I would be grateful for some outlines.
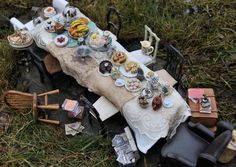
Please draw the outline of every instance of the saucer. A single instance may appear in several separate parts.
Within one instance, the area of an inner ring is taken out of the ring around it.
[[[174,104],[173,100],[169,98],[164,98],[163,102],[163,106],[166,108],[171,108]]]
[[[121,87],[125,85],[125,80],[124,80],[120,78],[116,80],[115,83],[116,86]]]

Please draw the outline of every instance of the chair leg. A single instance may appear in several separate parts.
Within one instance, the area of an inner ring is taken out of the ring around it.
[[[39,70],[40,78],[40,82],[43,83],[44,83],[45,79],[44,81],[44,74],[40,71]]]
[[[47,75],[50,81],[52,88],[52,89],[56,89],[55,83],[52,76],[51,75]]]
[[[107,137],[107,130],[102,122],[100,125],[101,126],[100,133],[104,138]]]
[[[37,62],[36,64],[33,60],[33,62],[39,73],[40,77],[40,82],[43,83],[44,83],[45,80],[43,79],[45,79],[44,74],[40,68],[37,64]]]
[[[90,125],[92,126],[93,125],[92,120],[92,113],[91,115],[90,111],[88,111],[88,120]]]

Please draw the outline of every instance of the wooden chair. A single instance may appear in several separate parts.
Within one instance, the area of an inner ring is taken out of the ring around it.
[[[175,85],[175,86],[178,90],[179,86],[180,82],[181,82],[183,66],[185,62],[185,60],[183,56],[174,46],[168,44],[164,46],[167,52],[167,60],[166,64],[165,69],[177,82]]]
[[[23,110],[23,109],[32,108],[33,112],[32,112],[34,121],[39,121],[47,123],[58,124],[59,124],[59,121],[55,120],[52,120],[48,119],[48,114],[45,112],[44,118],[39,118],[38,113],[38,109],[46,109],[55,110],[59,109],[59,104],[49,104],[48,99],[50,94],[51,95],[59,93],[59,90],[55,90],[39,94],[35,93],[26,93],[18,91],[12,90],[10,90],[4,93],[4,101],[6,105],[10,108],[17,110],[19,112]],[[41,97],[44,98],[44,104],[39,104],[37,99]]]
[[[115,7],[111,6],[109,6],[108,8],[107,17],[106,15],[107,21],[107,27],[106,29],[110,31],[112,31],[114,29],[113,33],[116,35],[117,39],[119,39],[119,34],[121,27],[121,14],[119,12]]]
[[[146,66],[156,63],[157,53],[159,43],[160,39],[161,38],[158,38],[156,34],[146,25],[144,26],[145,28],[145,33],[144,40],[147,41],[151,42],[151,45],[154,41],[155,43],[155,45],[154,50],[152,54],[148,55],[143,54],[141,49],[135,50],[131,52],[130,53],[131,56],[133,56],[142,63],[146,65]]]

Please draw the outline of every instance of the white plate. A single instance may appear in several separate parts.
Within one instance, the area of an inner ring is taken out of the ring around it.
[[[55,32],[55,29],[54,28],[56,23],[54,22],[56,21],[49,19],[51,20],[45,21],[45,23],[43,25],[44,29],[48,32]],[[51,24],[48,23],[52,22],[51,23]],[[47,28],[51,27],[50,28],[50,29]]]
[[[33,40],[32,38],[30,41],[22,45],[16,45],[9,42],[9,43],[13,48],[20,49],[24,49],[30,46],[31,44],[32,46]]]
[[[54,42],[56,46],[61,47],[65,46],[68,42],[69,41],[67,36],[63,35],[59,35],[55,37]],[[65,39],[64,41],[60,43],[60,42],[57,41],[58,38],[62,38],[61,37]]]
[[[128,82],[128,80],[125,85],[125,87],[128,91],[133,92],[137,92],[141,90],[142,89],[142,85],[141,81],[139,81],[140,83],[139,82],[140,86],[140,87],[134,90],[132,90],[127,86]],[[136,78],[132,78],[129,80],[136,80]],[[138,79],[137,78],[137,80],[138,80]]]
[[[47,17],[44,12],[43,16],[46,18],[48,18],[52,17],[56,15],[56,11],[55,11],[48,16]]]
[[[121,65],[119,68],[120,73],[126,77],[131,78],[133,78],[137,76],[137,73],[133,74],[129,71],[128,73],[125,69],[125,65]]]
[[[98,69],[98,73],[102,76],[107,77],[111,75],[112,74],[107,72],[105,73],[104,74],[100,72],[99,67]]]
[[[125,85],[125,80],[124,80],[120,78],[116,80],[115,83],[116,86],[121,87]]]
[[[171,108],[174,104],[173,100],[169,98],[164,98],[163,102],[163,106],[167,108]]]

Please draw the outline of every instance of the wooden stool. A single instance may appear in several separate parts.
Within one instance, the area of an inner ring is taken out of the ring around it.
[[[32,108],[33,112],[32,111],[34,121],[39,121],[47,123],[55,124],[59,124],[59,121],[55,120],[52,120],[48,119],[48,115],[47,112],[44,116],[44,118],[39,118],[38,115],[38,109],[50,109],[55,110],[59,109],[59,104],[49,104],[48,101],[48,96],[54,94],[59,93],[59,89],[55,90],[40,94],[37,95],[36,93],[30,94],[32,93],[26,93],[13,90],[10,90],[4,93],[4,101],[7,106],[18,111],[19,112],[23,110],[23,109]],[[38,105],[38,97],[44,97],[44,104],[42,105]]]
[[[190,99],[187,100],[191,110],[191,116],[192,114],[191,121],[196,123],[197,122],[201,123],[206,126],[213,129],[210,130],[215,130],[215,126],[218,118],[217,107],[216,103],[215,96],[213,89],[209,88],[199,88],[199,90],[202,89],[204,89],[204,94],[208,97],[210,98],[211,106],[211,113],[201,113],[200,110],[200,105],[199,103],[195,103]],[[188,94],[187,98],[188,96],[189,98],[189,93]],[[187,91],[190,92],[189,91],[191,88]],[[193,88],[196,89],[198,88]]]

